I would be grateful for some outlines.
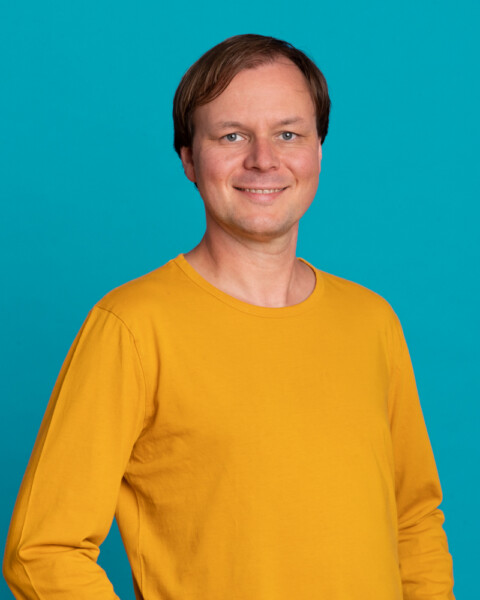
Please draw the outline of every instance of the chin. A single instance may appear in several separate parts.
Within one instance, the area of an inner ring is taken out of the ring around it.
[[[295,223],[285,222],[280,223],[278,222],[267,221],[264,219],[259,220],[255,222],[255,221],[236,223],[234,225],[235,230],[244,237],[259,241],[269,241],[284,236],[295,228]]]

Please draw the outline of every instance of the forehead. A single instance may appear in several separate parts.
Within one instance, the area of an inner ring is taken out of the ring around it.
[[[287,59],[277,59],[254,68],[244,69],[235,76],[225,90],[216,98],[210,102],[197,108],[194,115],[195,128],[210,125],[218,120],[229,121],[239,121],[260,118],[283,119],[291,117],[293,113],[300,113],[303,118],[315,118],[315,110],[310,89],[304,75],[296,65]]]

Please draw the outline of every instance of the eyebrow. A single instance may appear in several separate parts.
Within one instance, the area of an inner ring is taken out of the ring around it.
[[[236,121],[223,121],[214,124],[215,128],[223,129],[230,128],[243,128],[245,125],[240,122]],[[282,120],[275,124],[277,126],[284,126],[293,124],[298,123],[305,122],[305,119],[300,117],[294,116]]]

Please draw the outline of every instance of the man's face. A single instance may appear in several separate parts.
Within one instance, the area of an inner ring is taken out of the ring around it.
[[[282,236],[297,229],[299,220],[309,207],[317,190],[321,161],[321,145],[316,128],[315,108],[304,76],[294,64],[284,58],[253,69],[246,69],[237,74],[222,94],[209,103],[196,109],[194,116],[194,136],[192,148],[181,148],[182,160],[187,177],[197,185],[205,204],[208,228],[212,231],[219,227],[233,236],[266,241]]]

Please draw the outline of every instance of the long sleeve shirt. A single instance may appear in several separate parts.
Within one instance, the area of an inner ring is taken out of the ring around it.
[[[116,516],[132,570],[138,600],[373,600],[453,600],[451,562],[442,525],[441,489],[418,398],[411,364],[399,321],[386,301],[363,287],[317,270],[315,291],[302,303],[282,308],[256,307],[227,295],[204,280],[181,255],[164,266],[107,294],[90,312],[65,361],[49,403],[17,501],[5,552],[4,573],[16,598],[32,600],[111,600],[117,597],[107,576],[97,563],[99,548]]]

